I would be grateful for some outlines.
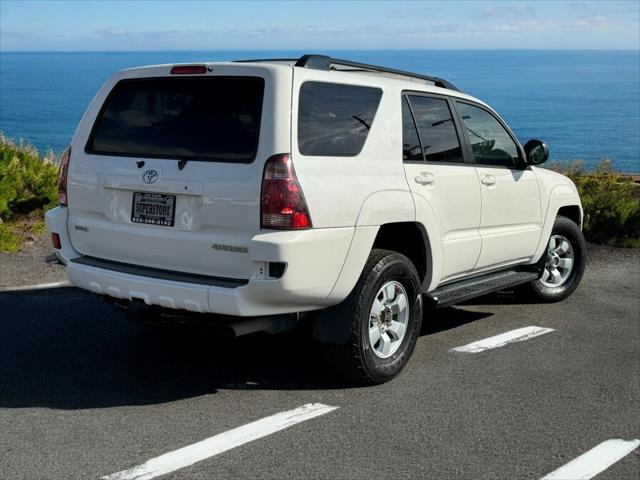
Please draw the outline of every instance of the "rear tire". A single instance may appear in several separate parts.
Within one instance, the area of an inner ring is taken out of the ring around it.
[[[410,358],[421,330],[422,316],[421,287],[417,271],[412,262],[402,254],[387,250],[374,249],[370,254],[359,280],[351,293],[341,304],[317,313],[316,321],[322,321],[324,316],[330,316],[332,321],[351,326],[346,343],[340,344],[325,342],[321,344],[328,364],[336,374],[352,383],[363,385],[379,384],[390,380],[399,374]]]
[[[546,251],[544,254],[545,258],[544,270],[541,278],[528,284],[525,291],[535,300],[549,303],[561,301],[568,297],[578,286],[583,275],[586,263],[586,243],[582,232],[577,224],[568,218],[559,215],[555,221]]]

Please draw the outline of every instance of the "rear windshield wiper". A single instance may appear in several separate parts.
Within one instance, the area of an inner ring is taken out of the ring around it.
[[[178,161],[178,169],[182,171],[186,164],[189,160],[188,158],[183,158]]]

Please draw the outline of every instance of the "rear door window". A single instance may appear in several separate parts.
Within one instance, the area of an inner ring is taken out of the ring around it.
[[[306,82],[300,87],[298,114],[298,147],[301,155],[318,156],[355,156],[362,150],[376,113],[383,91],[378,88],[319,82]]]
[[[418,135],[413,117],[408,102],[408,98],[403,96],[402,101],[402,112],[403,134],[403,161],[424,161],[424,158]]]
[[[409,98],[418,131],[420,140],[426,161],[440,163],[464,163],[462,151],[451,112],[446,99],[412,95]]]
[[[259,130],[264,91],[264,80],[258,77],[218,77],[192,78],[151,78],[119,81],[109,95],[96,121],[86,149],[88,153],[109,155],[160,158],[193,159],[232,162],[250,162],[255,158],[259,139]]]

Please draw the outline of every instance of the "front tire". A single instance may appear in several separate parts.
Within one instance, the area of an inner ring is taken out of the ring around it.
[[[421,289],[418,274],[412,262],[405,256],[389,250],[373,249],[359,280],[350,295],[339,305],[317,313],[316,321],[327,319],[340,325],[351,325],[346,341],[341,344],[326,342],[322,345],[327,361],[334,372],[349,382],[364,385],[379,384],[390,380],[400,373],[412,354],[421,329],[422,317]]]
[[[578,286],[583,275],[586,263],[586,243],[582,232],[577,224],[568,218],[559,215],[555,221],[545,255],[542,277],[528,284],[528,292],[537,300],[548,303],[561,301],[568,297]]]

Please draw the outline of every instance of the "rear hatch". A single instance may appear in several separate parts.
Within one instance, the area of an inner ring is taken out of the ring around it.
[[[108,82],[90,105],[74,137],[68,179],[69,231],[72,244],[78,252],[93,257],[136,265],[188,273],[235,278],[249,278],[255,269],[247,250],[250,240],[260,229],[259,199],[264,162],[271,155],[290,151],[291,67],[273,65],[201,64],[197,74],[171,74],[172,65],[122,71]]]

